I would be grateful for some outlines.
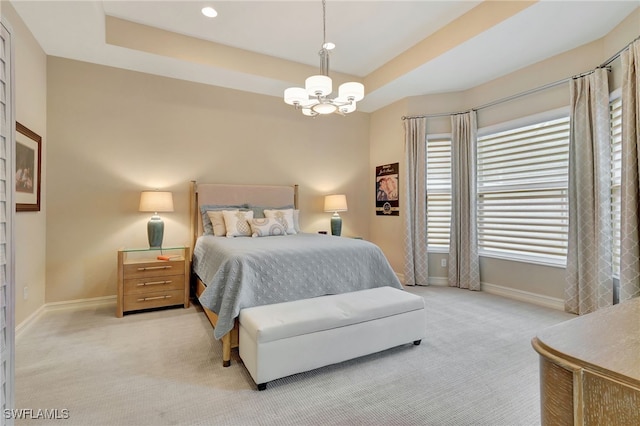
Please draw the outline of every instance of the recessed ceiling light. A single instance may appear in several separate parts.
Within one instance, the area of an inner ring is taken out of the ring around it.
[[[218,13],[217,12],[213,7],[204,7],[201,11],[203,15],[204,15],[211,18],[216,17]]]

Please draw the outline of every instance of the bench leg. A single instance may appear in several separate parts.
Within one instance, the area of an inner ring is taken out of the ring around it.
[[[229,367],[230,365],[231,351],[231,335],[232,334],[228,333],[222,337],[223,355],[222,353],[223,361],[223,367]]]
[[[258,384],[257,387],[258,391],[261,391],[266,390],[267,386],[267,383],[260,383],[262,384]]]
[[[421,340],[417,340],[412,343],[415,345],[419,345],[421,344]]]

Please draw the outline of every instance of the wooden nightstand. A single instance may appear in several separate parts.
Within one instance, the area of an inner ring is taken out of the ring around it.
[[[189,247],[172,247],[160,249],[119,249],[118,254],[118,268],[117,305],[116,316],[121,318],[125,312],[153,308],[180,305],[189,308]],[[161,255],[171,256],[171,260],[158,260],[156,256]]]

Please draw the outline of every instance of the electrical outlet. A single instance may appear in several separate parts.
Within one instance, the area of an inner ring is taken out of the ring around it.
[[[23,299],[26,300],[28,299],[28,288],[26,285],[23,289]]]
[[[441,259],[441,267],[446,267],[447,265],[447,259]]]

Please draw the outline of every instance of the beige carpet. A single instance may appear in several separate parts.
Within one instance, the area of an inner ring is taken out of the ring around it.
[[[380,353],[271,382],[265,392],[257,392],[251,378],[235,354],[230,368],[221,367],[221,344],[213,339],[211,327],[203,314],[195,307],[128,315],[121,319],[114,317],[115,307],[48,312],[22,334],[16,343],[16,409],[68,409],[69,420],[19,420],[16,424],[97,425],[467,425],[539,425],[538,357],[529,342],[538,330],[573,317],[564,313],[483,293],[444,287],[411,287],[407,290],[425,297],[428,314],[427,338],[419,347],[410,344]]]

